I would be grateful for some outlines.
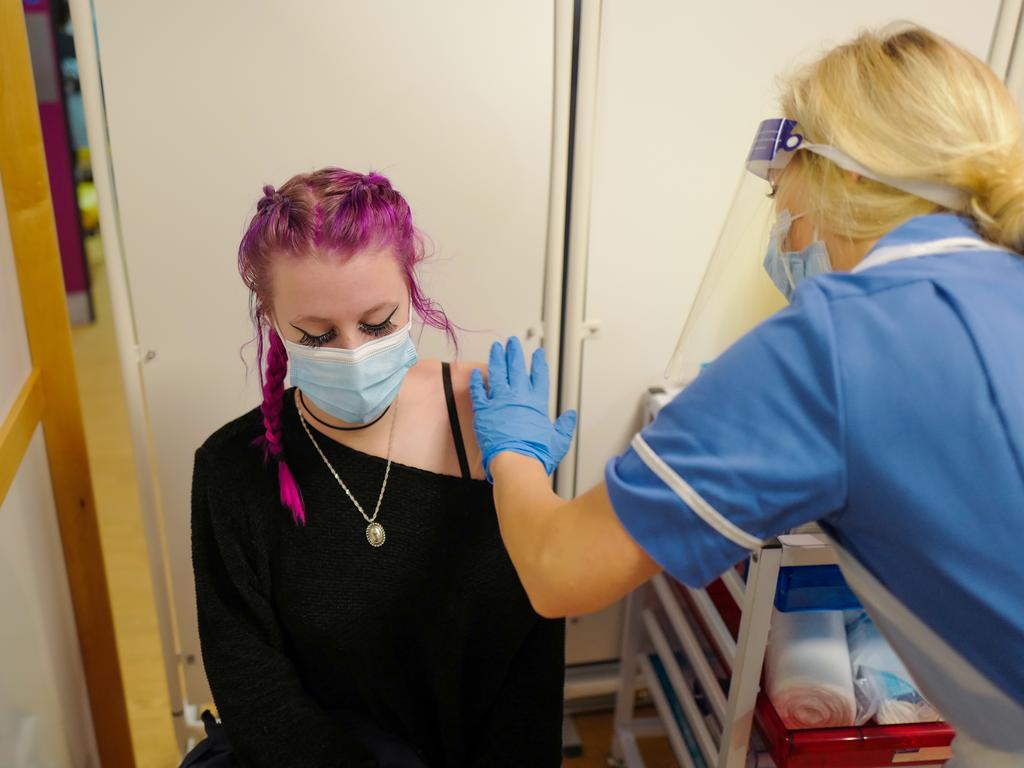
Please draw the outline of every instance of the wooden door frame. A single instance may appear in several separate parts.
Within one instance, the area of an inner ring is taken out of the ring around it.
[[[0,74],[0,169],[31,360],[32,368],[13,406],[0,424],[0,504],[5,498],[38,424],[42,424],[62,547],[101,766],[134,768],[135,764],[91,480],[71,343],[71,334],[26,29],[22,0],[0,0],[0,51],[4,51]]]

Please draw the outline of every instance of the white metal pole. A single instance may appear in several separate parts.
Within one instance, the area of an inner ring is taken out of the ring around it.
[[[731,681],[727,706],[726,719],[717,768],[745,768],[748,763],[749,740],[753,724],[757,696],[760,690],[760,683],[782,557],[782,546],[776,543],[752,553],[744,596],[736,656],[731,669]]]
[[[659,679],[649,659],[645,656],[639,658],[639,663],[646,679],[648,690],[659,714],[669,723],[675,722],[673,712]],[[675,727],[667,727],[665,734],[669,741],[677,762],[683,768],[695,768],[694,762],[679,729]],[[634,746],[627,758],[627,768],[646,768],[645,764],[638,748]]]
[[[177,650],[179,646],[170,598],[170,575],[167,569],[163,517],[160,509],[138,346],[127,271],[123,255],[119,215],[114,186],[94,12],[91,0],[69,0],[94,182],[97,191],[99,216],[114,324],[129,418],[133,451],[155,603],[175,732],[179,746],[185,744],[186,736],[182,714],[183,690]]]
[[[1016,101],[1020,109],[1024,103],[1024,35],[1021,30],[1024,26],[1024,11],[1018,11],[1018,15],[1015,29],[1016,33],[1013,39],[1013,44],[1005,75],[1005,83]]]
[[[727,704],[726,697],[714,672],[704,653],[696,634],[685,617],[674,594],[664,574],[657,574],[651,583],[663,606],[665,616],[676,635],[690,665],[704,690],[705,696],[712,707],[715,716],[720,722],[724,722]]]
[[[1019,69],[1023,56],[1014,56],[1015,50],[1018,46],[1018,32],[1021,20],[1021,15],[1023,0],[1002,0],[989,52],[988,63],[995,73],[1009,84],[1011,67],[1015,58]]]
[[[649,637],[652,642],[686,719],[692,731],[703,758],[708,766],[715,765],[719,755],[718,748],[698,705],[694,693],[684,677],[670,645],[652,609],[644,609],[642,617]],[[671,734],[679,729],[669,727],[667,731]]]
[[[624,734],[630,733],[632,724],[635,719],[635,704],[638,658],[643,627],[640,616],[646,605],[649,586],[643,585],[627,596],[624,613],[618,689],[616,695],[613,722],[612,754],[617,758],[623,759],[629,746],[624,740]]]

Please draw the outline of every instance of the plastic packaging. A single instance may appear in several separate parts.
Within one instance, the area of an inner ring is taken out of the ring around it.
[[[857,705],[857,725],[862,724],[873,718],[881,725],[890,725],[939,721],[941,717],[919,692],[906,668],[864,611],[848,611],[845,615],[846,627]]]

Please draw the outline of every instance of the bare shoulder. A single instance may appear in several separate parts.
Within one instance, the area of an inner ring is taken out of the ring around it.
[[[453,390],[461,416],[464,410],[471,418],[472,410],[472,402],[470,392],[470,378],[473,371],[479,369],[486,377],[487,367],[485,363],[460,362],[453,362],[450,364]]]
[[[466,407],[468,414],[472,414],[472,401],[470,391],[470,379],[474,370],[480,370],[486,383],[487,379],[487,364],[483,362],[451,362],[451,366],[453,390],[461,413],[462,407]]]
[[[457,392],[460,388],[464,388],[468,394],[469,380],[473,370],[481,370],[486,379],[487,371],[487,364],[484,362],[467,362],[457,361],[450,364],[452,372],[453,385]]]
[[[451,442],[450,425],[442,377],[442,361],[435,359],[420,359],[409,371],[402,392],[403,412],[415,415],[419,428],[441,436],[439,442],[445,452],[451,450],[451,455],[445,459],[445,472],[458,473],[458,465],[454,447]],[[482,459],[473,428],[473,410],[469,387],[470,376],[474,369],[479,368],[485,371],[487,365],[480,363],[451,362],[450,366],[454,398],[461,432],[473,478],[483,479]]]
[[[482,459],[473,428],[473,408],[469,385],[471,375],[474,370],[481,370],[486,380],[487,368],[486,362],[467,362],[457,361],[450,364],[452,376],[452,385],[467,452],[474,477],[483,479]]]
[[[452,362],[448,364],[450,368],[453,388],[457,401],[461,403],[464,399],[469,404],[469,383],[471,374],[474,369],[480,369],[486,378],[487,368],[486,363]],[[442,380],[441,375],[443,362],[435,359],[421,359],[410,369],[408,377],[419,384],[425,384],[432,390],[440,386]]]
[[[433,381],[440,377],[441,371],[441,361],[434,359],[419,359],[412,367],[409,371],[408,375],[416,379],[428,380]]]

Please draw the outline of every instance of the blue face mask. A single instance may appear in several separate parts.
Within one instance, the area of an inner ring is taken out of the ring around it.
[[[786,209],[779,211],[777,221],[771,232],[768,248],[764,261],[764,267],[773,282],[789,301],[798,283],[804,279],[831,271],[831,264],[825,243],[817,239],[801,251],[783,251],[782,247],[794,219]]]
[[[323,348],[315,349],[282,338],[289,356],[289,374],[292,383],[319,408],[338,419],[351,424],[366,424],[378,417],[395,400],[408,370],[416,363],[417,353],[411,338],[411,320],[406,326],[392,334],[366,343],[354,349]]]

